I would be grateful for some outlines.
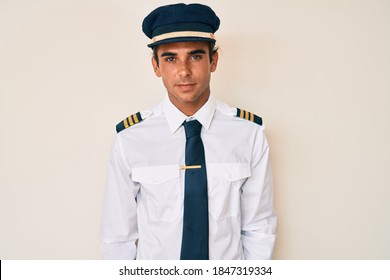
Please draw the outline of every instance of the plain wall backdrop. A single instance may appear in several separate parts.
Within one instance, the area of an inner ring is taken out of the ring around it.
[[[214,1],[199,1],[212,6],[221,19],[221,28],[216,34],[220,50],[219,67],[212,77],[212,93],[229,104],[255,113],[263,117],[270,144],[275,181],[275,203],[278,216],[277,240],[274,258],[279,259],[390,259],[390,1],[384,0],[272,0]],[[141,31],[142,19],[153,9],[171,1],[87,0],[0,0],[0,259],[100,259],[99,239],[100,211],[105,183],[109,151],[115,134],[115,125],[129,115],[148,108],[161,100],[166,93],[161,80],[155,77],[151,65],[151,52],[146,46],[149,41]]]

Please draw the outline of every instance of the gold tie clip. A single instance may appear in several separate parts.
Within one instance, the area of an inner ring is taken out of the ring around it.
[[[200,169],[201,167],[201,165],[192,165],[188,166],[180,166],[179,168],[180,170],[193,169]]]

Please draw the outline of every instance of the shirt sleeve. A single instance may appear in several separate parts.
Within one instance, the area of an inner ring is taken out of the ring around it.
[[[101,222],[101,249],[103,259],[135,259],[137,250],[136,243],[138,236],[136,206],[136,197],[139,189],[131,179],[131,169],[126,163],[123,153],[120,137],[117,134],[111,152],[109,163],[106,187],[103,203]]]
[[[269,157],[269,149],[268,142],[261,127],[255,139],[252,162],[251,169],[251,175],[242,187],[241,202],[242,224],[242,236],[243,250],[245,259],[271,259],[273,251],[275,240],[276,217],[273,206],[273,185],[272,174]]]

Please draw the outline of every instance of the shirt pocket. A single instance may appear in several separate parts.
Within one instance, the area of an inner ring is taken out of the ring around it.
[[[146,211],[150,221],[159,222],[171,222],[178,219],[182,213],[183,193],[180,182],[180,174],[178,165],[164,165],[162,166],[153,166],[134,168],[132,171],[132,180],[139,183],[141,187],[142,202],[146,204]]]
[[[241,213],[240,199],[242,186],[245,182],[247,178],[251,176],[251,172],[250,165],[246,163],[226,163],[220,164],[215,163],[207,165],[208,184],[209,206],[209,211],[215,220],[222,220],[231,217],[239,217]]]

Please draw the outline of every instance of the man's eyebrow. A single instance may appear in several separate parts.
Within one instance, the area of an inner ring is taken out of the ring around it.
[[[171,52],[165,52],[161,54],[161,57],[170,56],[175,56],[178,54]]]
[[[198,50],[194,50],[187,53],[190,55],[197,54],[206,54],[206,51],[201,49],[196,49]]]
[[[192,55],[197,54],[206,54],[206,51],[201,49],[198,49],[190,51],[186,54]],[[177,53],[171,52],[167,51],[169,52],[164,52],[159,56],[163,57],[172,56],[177,56]]]

